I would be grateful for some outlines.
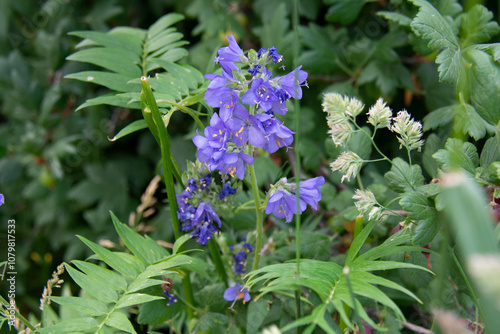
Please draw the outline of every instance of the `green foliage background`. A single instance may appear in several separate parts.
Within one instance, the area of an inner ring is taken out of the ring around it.
[[[192,66],[203,74],[212,72],[217,48],[225,45],[225,34],[234,33],[243,49],[275,46],[284,56],[287,69],[299,63],[310,75],[301,105],[299,150],[304,173],[328,176],[328,165],[340,152],[329,139],[321,105],[322,93],[332,91],[356,96],[368,106],[382,96],[395,111],[405,108],[417,119],[424,119],[424,130],[432,130],[422,155],[414,157],[424,171],[425,183],[438,176],[438,169],[449,163],[445,153],[454,150],[470,152],[458,142],[445,142],[448,137],[474,143],[480,152],[493,144],[486,141],[492,124],[498,123],[500,112],[491,112],[491,105],[498,105],[499,87],[482,82],[482,96],[466,89],[477,76],[460,70],[446,71],[451,65],[441,61],[449,56],[459,58],[458,65],[488,56],[479,48],[466,48],[477,44],[498,42],[498,3],[494,1],[467,1],[441,0],[431,1],[452,27],[444,32],[446,39],[430,36],[414,19],[423,1],[367,1],[315,0],[299,1],[299,21],[300,50],[295,61],[294,33],[291,29],[292,2],[279,0],[236,1],[174,0],[127,1],[123,0],[79,1],[51,0],[47,1],[3,0],[0,8],[0,193],[6,194],[6,204],[0,209],[0,222],[16,219],[17,301],[23,313],[37,313],[42,288],[59,263],[92,255],[75,234],[96,242],[108,240],[121,247],[109,215],[110,210],[124,223],[141,203],[139,199],[156,173],[160,156],[154,137],[144,131],[110,142],[124,126],[143,118],[138,110],[119,102],[85,106],[84,102],[122,88],[87,84],[85,77],[70,79],[66,75],[99,69],[94,65],[67,60],[85,35],[71,32],[90,30],[104,32],[119,25],[147,29],[163,15],[173,12],[183,15],[174,26],[183,35],[179,47],[188,50],[175,55],[171,60]],[[330,176],[331,184],[323,190],[321,218],[311,215],[304,219],[303,255],[314,260],[332,260],[342,265],[350,233],[344,222],[352,221],[358,213],[353,209],[351,184],[340,185],[340,173]],[[154,215],[132,222],[137,232],[147,232],[151,238],[172,242],[173,232],[170,214],[163,204],[167,194],[157,189]],[[195,149],[190,140],[197,126],[187,114],[177,112],[170,118],[173,154],[180,163],[195,156]],[[391,198],[399,190],[382,178],[389,165],[381,164],[364,169],[362,177],[379,199]],[[426,305],[432,298],[425,273],[398,271],[387,276],[414,292]],[[279,226],[281,230],[275,236],[277,252],[270,262],[286,261],[293,252],[293,243],[286,238],[286,226]],[[263,159],[256,162],[260,185],[275,181],[282,167]],[[440,297],[445,307],[471,309],[471,297],[447,285],[446,290],[454,298]],[[480,156],[476,152],[468,166],[472,174],[499,158],[496,154]],[[396,223],[395,219],[373,229],[370,241],[375,243],[386,238]],[[248,229],[254,219],[245,213],[227,222],[239,233]],[[493,69],[492,80],[498,80],[499,48],[486,50],[493,56],[484,60]],[[434,241],[438,228],[420,228],[417,245]],[[353,140],[350,148],[366,159],[372,154],[365,142]],[[379,146],[389,156],[399,156],[398,142],[391,139]],[[394,297],[399,306],[411,314],[411,301],[402,294]],[[411,263],[425,266],[425,256],[413,252]],[[289,161],[291,156],[284,152],[273,156],[275,161]],[[491,12],[473,7],[480,2]],[[6,233],[3,222],[0,226],[0,238]],[[285,121],[294,124],[291,113]],[[463,286],[464,282],[457,278],[456,285]]]

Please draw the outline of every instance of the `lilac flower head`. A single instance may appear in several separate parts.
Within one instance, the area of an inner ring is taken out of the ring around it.
[[[236,145],[241,147],[246,144],[247,139],[253,146],[262,147],[266,144],[265,131],[260,121],[254,116],[249,114],[248,110],[242,104],[237,104],[234,109],[234,114],[228,122],[228,126],[232,131],[232,140]]]
[[[272,57],[273,63],[276,63],[274,64],[281,62],[283,60],[283,56],[277,53],[277,51],[275,47],[273,45],[272,47],[268,49],[269,55],[270,56]]]
[[[232,195],[236,194],[237,190],[238,189],[235,189],[231,188],[231,186],[230,182],[226,182],[222,187],[221,191],[219,194],[219,200],[223,200],[224,199],[230,195]]]
[[[262,110],[266,111],[270,110],[272,106],[272,102],[278,100],[273,88],[269,82],[265,81],[261,78],[256,78],[253,82],[250,89],[241,97],[242,102],[247,104],[252,105],[258,104]]]
[[[298,99],[302,99],[302,91],[301,87],[307,78],[308,74],[306,71],[301,70],[302,66],[298,66],[295,70],[282,77],[273,78],[272,81],[277,83],[292,97]]]
[[[304,201],[310,205],[317,211],[317,204],[321,199],[321,195],[320,188],[324,185],[325,181],[324,177],[320,176],[306,180],[299,183],[299,195],[300,199]]]
[[[200,190],[204,190],[208,191],[210,189],[208,189],[212,181],[211,175],[209,174],[200,178]]]
[[[283,188],[284,187],[279,186],[275,192],[271,194],[268,200],[265,213],[268,214],[273,214],[277,218],[281,219],[285,218],[287,222],[291,222],[293,216],[296,212],[296,205],[295,196]],[[286,178],[284,178],[284,183],[286,183]],[[280,183],[283,179],[279,181]]]
[[[238,100],[238,93],[234,90],[227,86],[231,84],[226,75],[225,77],[219,75],[211,74],[207,74],[205,77],[211,81],[206,90],[204,97],[208,105],[215,107],[219,107],[220,115],[224,122],[230,116],[235,104]]]
[[[232,256],[235,262],[235,265],[232,267],[236,274],[243,274],[246,272],[245,267],[247,257],[247,253],[243,251],[239,251],[237,254],[233,254]]]
[[[187,185],[185,190],[190,193],[192,193],[198,188],[196,180],[194,178],[190,178],[188,181],[188,185]]]
[[[232,152],[224,155],[220,161],[219,165],[217,167],[220,171],[220,172],[224,174],[228,174],[232,177],[236,176],[238,179],[243,180],[245,172],[245,163],[249,164],[249,165],[253,164],[254,158],[245,153],[237,152]]]
[[[232,305],[231,304],[230,309],[232,309],[236,301],[240,299],[243,299],[243,303],[249,302],[251,299],[250,295],[248,291],[248,288],[244,288],[238,283],[236,283],[236,285],[225,290],[223,298],[228,301],[234,301]]]
[[[225,123],[222,120],[216,113],[214,113],[209,126],[205,127],[204,133],[205,137],[198,134],[193,138],[193,142],[197,148],[197,156],[199,161],[207,164],[210,170],[213,170],[215,162],[224,154],[226,148],[226,144],[229,138],[230,132],[226,127]]]
[[[193,222],[197,223],[191,235],[192,238],[196,238],[199,244],[204,245],[210,240],[212,234],[218,229],[214,224],[214,222],[218,223],[218,227],[221,228],[221,222],[218,216],[208,203],[202,202],[198,205]]]
[[[274,153],[280,148],[284,146],[289,146],[293,141],[293,136],[294,132],[287,128],[281,121],[276,118],[272,112],[265,113],[260,113],[255,116],[258,118],[264,128],[267,141],[266,145],[263,146],[263,149],[269,151],[269,153]]]
[[[240,62],[241,60],[246,58],[244,55],[242,50],[236,41],[232,34],[226,37],[229,42],[229,46],[219,48],[218,52],[218,56],[213,61],[220,63],[221,66],[226,73],[230,73],[234,70],[238,70],[238,67],[233,62]]]
[[[168,291],[164,291],[163,294],[164,295],[166,296],[167,300],[167,306],[169,306],[173,304],[179,300],[172,294]]]
[[[258,73],[262,73],[261,69],[261,65],[259,64],[254,64],[252,67],[247,70],[247,72],[251,74],[252,76],[253,77],[257,75]]]

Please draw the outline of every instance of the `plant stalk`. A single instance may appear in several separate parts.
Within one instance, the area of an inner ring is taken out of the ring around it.
[[[252,271],[257,270],[259,265],[261,248],[262,248],[263,230],[263,214],[261,206],[261,203],[255,170],[253,165],[248,165],[248,170],[250,175],[251,181],[251,186],[254,198],[255,203],[256,217],[256,234],[257,232],[256,240],[254,262],[253,260]],[[250,151],[254,150],[250,145]]]

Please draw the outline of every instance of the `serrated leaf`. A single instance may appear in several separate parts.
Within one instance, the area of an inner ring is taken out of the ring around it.
[[[98,257],[108,265],[119,272],[131,278],[135,278],[139,273],[141,269],[131,263],[126,261],[120,256],[116,253],[112,252],[105,248],[92,242],[84,237],[78,236],[78,238],[88,246],[91,250],[95,252]]]
[[[75,269],[69,265],[65,264],[66,271],[79,286],[93,297],[105,303],[116,302],[118,298],[116,291],[104,282],[96,277],[89,275],[87,275]]]
[[[445,145],[445,149],[442,149],[436,152],[433,156],[438,162],[441,168],[448,172],[458,168],[461,168],[472,175],[475,175],[475,168],[479,162],[479,158],[475,146],[468,142],[464,142],[459,139],[453,138],[449,138]]]
[[[129,124],[124,128],[117,133],[112,139],[108,139],[111,141],[115,141],[132,133],[146,128],[149,127],[144,119],[140,119],[133,122]]]
[[[408,191],[403,194],[401,199],[399,203],[404,210],[409,211],[408,218],[415,220],[421,220],[430,218],[436,216],[437,212],[434,207],[432,200],[425,195],[420,192],[414,191]]]
[[[137,305],[145,303],[156,300],[163,300],[166,298],[159,296],[152,296],[147,294],[141,293],[133,293],[131,294],[126,294],[121,297],[116,304],[115,308],[117,309],[126,307],[134,305]]]
[[[462,50],[444,49],[436,58],[436,63],[439,64],[438,70],[439,74],[439,80],[448,83],[455,87],[458,90],[462,90],[467,83],[468,78],[466,69],[464,65],[464,60]]]
[[[474,44],[486,42],[492,38],[492,37],[500,32],[500,28],[497,22],[493,21],[493,13],[484,6],[479,4],[477,4],[470,8],[468,12],[460,16],[460,26],[461,36],[464,41],[462,46],[465,47]]]
[[[120,312],[114,312],[106,319],[105,324],[108,326],[113,327],[126,332],[129,333],[136,334],[136,332],[133,327],[133,326],[130,321],[125,314],[124,314]]]
[[[428,2],[424,0],[411,0],[416,6],[420,7],[417,15],[412,21],[411,26],[415,33],[425,39],[429,40],[428,46],[432,49],[450,49],[456,52],[459,48],[459,44],[457,38],[449,24],[439,12],[439,11]]]
[[[451,105],[449,106],[441,107],[427,114],[423,119],[423,131],[425,132],[443,126],[448,125],[456,117],[457,111],[455,105]]]
[[[60,305],[72,308],[78,312],[86,315],[93,316],[97,317],[107,313],[108,309],[105,303],[95,299],[78,297],[68,296],[61,297],[55,296],[49,296],[48,298],[52,301]]]
[[[474,138],[476,141],[484,137],[486,133],[486,128],[483,119],[478,115],[473,106],[466,104],[461,104],[456,106],[458,113],[456,119],[455,125],[462,133],[467,134]]]
[[[490,165],[492,163],[496,161],[500,161],[500,149],[498,139],[496,136],[488,139],[485,143],[482,151],[480,157],[480,164],[482,167],[486,167]]]
[[[469,71],[470,96],[471,104],[482,118],[491,125],[496,126],[500,121],[500,113],[497,108],[500,104],[500,64],[494,61],[491,56],[484,52],[473,48],[468,48],[465,57],[471,65]]]
[[[425,245],[429,243],[434,239],[437,234],[439,230],[439,222],[436,215],[424,220],[420,221],[416,227],[415,232],[415,237],[414,235],[413,243],[417,245]]]
[[[493,59],[497,62],[499,62],[500,60],[500,43],[490,43],[488,44],[478,44],[473,46],[473,47],[486,52],[491,55]]]
[[[410,166],[407,162],[400,158],[395,158],[392,165],[391,170],[384,175],[385,178],[388,182],[390,188],[397,192],[402,192],[414,190],[419,186],[423,185],[424,180],[421,169],[419,165],[412,165]]]
[[[98,323],[95,319],[91,318],[79,318],[73,319],[63,321],[56,324],[56,325],[43,328],[38,328],[35,333],[46,334],[72,333],[86,332],[90,332],[90,331],[94,332],[98,330]]]
[[[379,11],[376,14],[390,21],[396,22],[397,23],[402,26],[407,27],[411,25],[412,19],[409,17],[403,14],[397,12]]]

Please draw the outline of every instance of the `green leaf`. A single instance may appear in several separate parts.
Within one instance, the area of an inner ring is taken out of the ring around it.
[[[425,39],[429,40],[428,46],[432,49],[450,49],[456,52],[459,48],[459,43],[452,29],[448,23],[439,12],[439,11],[428,2],[424,0],[411,0],[416,6],[420,7],[417,16],[412,20],[411,27],[417,35]]]
[[[400,158],[393,159],[393,164],[390,171],[385,174],[384,176],[387,181],[390,188],[397,192],[402,192],[414,190],[419,186],[423,185],[424,180],[421,169],[419,165],[412,165],[410,166],[407,162]]]
[[[184,244],[191,239],[191,235],[189,234],[185,234],[181,236],[175,241],[173,249],[173,254],[175,255]]]
[[[438,175],[438,164],[436,160],[431,156],[435,153],[440,149],[443,148],[444,144],[443,140],[434,133],[431,133],[426,139],[424,148],[423,153],[422,161],[424,170],[433,178],[436,178]]]
[[[86,82],[93,83],[103,86],[116,91],[124,92],[135,89],[136,90],[140,89],[138,85],[129,84],[129,81],[137,77],[136,76],[125,74],[108,72],[98,71],[81,71],[83,72],[74,73],[66,75],[64,78],[70,79],[74,79]]]
[[[78,236],[78,238],[86,244],[90,249],[96,253],[99,258],[111,267],[121,273],[131,278],[134,278],[138,275],[142,268],[133,265],[133,263],[126,261],[123,257],[118,255],[114,252],[112,252],[105,248],[92,242],[84,237]]]
[[[363,159],[368,160],[372,151],[373,147],[371,143],[370,137],[363,133],[359,131],[353,134],[346,146],[346,149],[354,152]],[[362,128],[371,136],[371,130],[367,126]]]
[[[255,334],[258,330],[269,312],[268,309],[268,303],[265,299],[261,298],[256,301],[249,303],[247,314],[246,329],[246,334]]]
[[[117,49],[109,47],[100,47],[98,48],[94,48],[82,50],[72,54],[65,59],[70,60],[90,63],[127,76],[140,77],[142,73],[139,67],[134,64],[140,64],[140,57],[130,52],[126,52],[122,49]],[[116,57],[119,53],[120,57]]]
[[[66,271],[79,286],[88,293],[95,298],[105,303],[115,302],[118,300],[118,296],[115,290],[109,286],[106,282],[93,275],[87,275],[75,269],[69,265],[65,264]]]
[[[92,46],[106,46],[118,49],[122,48],[130,52],[137,54],[141,54],[141,44],[144,37],[144,34],[142,30],[133,28],[129,28],[128,32],[120,31],[115,29],[107,33],[95,31],[78,31],[70,32],[69,35],[77,36],[85,39],[76,46],[77,49]],[[137,34],[143,35],[139,37]],[[135,30],[135,33],[130,33]]]
[[[85,108],[104,104],[109,105],[116,106],[124,108],[130,108],[129,104],[130,98],[128,97],[119,95],[115,93],[111,93],[109,94],[101,95],[101,96],[94,98],[88,100],[77,108],[76,111],[78,111]]]
[[[213,326],[218,325],[224,325],[228,323],[229,319],[226,315],[218,313],[209,312],[205,312],[207,313],[203,314],[194,326],[192,330],[195,332],[199,331],[206,332],[204,331],[209,331]]]
[[[80,270],[88,275],[91,274],[97,277],[108,285],[116,289],[114,290],[119,290],[124,291],[127,287],[127,283],[125,279],[120,275],[108,269],[98,265],[88,262],[81,261],[77,260],[73,260],[72,263],[77,266]]]
[[[108,309],[105,303],[95,299],[79,297],[68,296],[64,297],[51,296],[47,297],[52,301],[60,305],[72,308],[78,312],[86,315],[93,316],[97,317],[102,315],[108,313]]]
[[[463,40],[463,48],[474,44],[486,42],[492,38],[492,37],[500,32],[500,28],[497,22],[493,21],[493,13],[484,6],[479,4],[477,4],[470,8],[468,12],[459,17],[459,21],[461,36]]]
[[[163,284],[166,281],[155,279],[144,279],[142,276],[140,279],[136,279],[129,285],[127,289],[127,293],[131,293],[145,289],[149,287]],[[165,275],[172,274],[177,274],[173,271],[164,271]]]
[[[454,119],[457,114],[457,109],[456,105],[451,105],[439,108],[427,114],[423,119],[423,131],[425,132],[434,129],[447,125]]]
[[[460,104],[455,106],[458,113],[455,122],[455,126],[463,133],[472,136],[476,141],[484,137],[486,133],[486,128],[483,119],[480,117],[472,106],[468,104]]]
[[[445,149],[442,149],[436,152],[433,156],[438,162],[440,167],[446,171],[451,171],[458,168],[461,168],[469,173],[473,176],[475,175],[475,168],[479,162],[479,158],[475,146],[468,142],[464,142],[459,139],[453,138],[449,138],[445,145]]]
[[[415,220],[421,220],[430,218],[435,216],[437,213],[432,200],[425,195],[420,192],[414,191],[408,191],[403,194],[401,199],[399,203],[404,210],[409,211],[408,218]]]
[[[113,137],[110,141],[115,141],[125,136],[137,131],[147,128],[148,126],[145,120],[144,119],[140,119],[135,121],[131,123],[121,130],[120,130],[118,134]]]
[[[403,14],[395,12],[382,11],[378,11],[377,14],[378,15],[390,21],[396,22],[400,25],[405,27],[409,27],[412,21],[413,20],[409,17]]]
[[[375,226],[377,222],[377,220],[372,220],[374,221],[369,222],[357,236],[353,241],[349,249],[347,257],[345,263],[346,266],[350,266],[351,264],[355,259],[361,248],[364,244],[370,233]]]
[[[163,30],[176,23],[184,19],[184,17],[182,14],[174,13],[170,13],[163,16],[159,19],[152,25],[150,27],[148,30],[148,38],[149,38],[153,37],[159,33]]]
[[[496,161],[500,161],[500,149],[498,139],[496,136],[488,139],[484,145],[483,149],[480,156],[480,164],[482,167],[486,167],[490,165],[492,163]]]
[[[343,25],[347,25],[353,22],[358,16],[365,4],[367,0],[353,0],[349,1],[339,0],[326,0],[325,3],[330,6],[326,14],[326,20],[332,22],[337,22]]]
[[[137,319],[137,323],[152,326],[157,326],[162,324],[169,320],[173,319],[179,312],[180,314],[182,308],[181,303],[177,302],[172,305],[167,305],[166,299],[162,300],[159,300],[140,305],[139,310],[139,314]]]
[[[136,332],[133,327],[133,326],[129,320],[126,315],[120,312],[113,312],[106,320],[105,322],[107,326],[113,327],[126,332],[136,334]]]
[[[116,230],[129,250],[142,261],[146,264],[151,264],[164,258],[169,253],[163,252],[159,252],[158,248],[151,248],[151,242],[147,240],[143,237],[135,232],[129,227],[121,223],[117,217],[115,216],[113,212],[110,212],[112,220]]]
[[[35,333],[46,334],[72,333],[86,332],[90,332],[90,331],[94,332],[98,330],[98,323],[95,319],[91,318],[79,318],[73,319],[63,321],[56,324],[56,325],[43,328],[38,328]]]
[[[115,308],[117,309],[126,307],[134,305],[137,305],[145,303],[156,300],[164,300],[165,298],[161,296],[152,296],[147,294],[141,293],[133,293],[131,294],[126,294],[121,297],[116,304]]]
[[[500,121],[500,112],[497,111],[500,104],[500,64],[494,61],[491,56],[484,52],[479,50],[469,48],[465,54],[465,58],[471,65],[469,70],[470,86],[470,100],[477,113],[488,123],[496,127]]]
[[[464,64],[465,60],[464,59],[462,50],[444,49],[436,58],[436,63],[439,64],[438,70],[439,74],[439,80],[448,83],[455,87],[458,90],[463,90],[467,83],[468,77]]]
[[[440,225],[436,215],[420,221],[417,225],[415,231],[415,235],[413,239],[413,243],[417,245],[425,245],[429,243],[434,239],[437,234],[439,230]]]

